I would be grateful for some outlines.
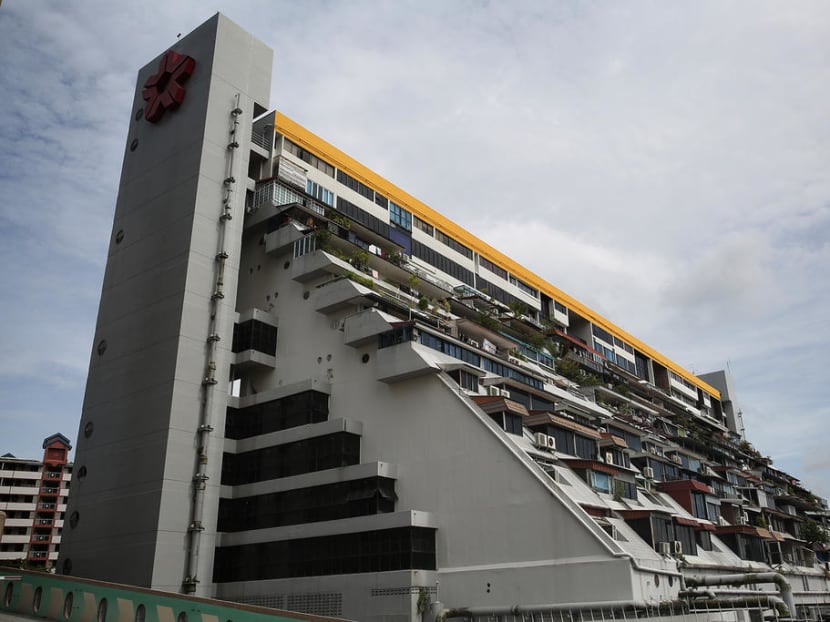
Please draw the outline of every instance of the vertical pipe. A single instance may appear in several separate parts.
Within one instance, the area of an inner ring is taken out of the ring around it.
[[[201,541],[206,483],[209,478],[207,474],[209,440],[213,427],[211,423],[214,392],[217,381],[215,376],[217,344],[221,338],[217,330],[221,323],[221,301],[224,297],[224,279],[225,265],[228,255],[224,247],[227,221],[232,219],[232,210],[231,201],[235,179],[233,175],[235,146],[239,144],[236,134],[239,125],[238,116],[242,111],[240,107],[240,94],[237,93],[235,107],[231,112],[230,139],[227,151],[226,179],[223,181],[225,193],[222,203],[222,210],[218,220],[218,232],[214,289],[210,304],[210,319],[207,341],[205,374],[202,382],[203,394],[200,410],[200,422],[197,434],[196,468],[193,478],[193,490],[191,506],[191,520],[188,528],[189,544],[185,570],[185,576],[182,584],[184,593],[194,593],[198,582],[198,565]]]

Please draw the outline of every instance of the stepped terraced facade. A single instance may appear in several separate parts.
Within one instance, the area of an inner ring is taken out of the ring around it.
[[[621,618],[755,620],[763,612],[810,619],[830,615],[830,591],[824,548],[806,537],[827,520],[826,504],[754,451],[746,440],[729,377],[722,372],[697,377],[283,115],[268,111],[273,52],[219,14],[139,71],[91,362],[59,570],[67,574],[360,620],[433,620],[437,616],[611,619]]]

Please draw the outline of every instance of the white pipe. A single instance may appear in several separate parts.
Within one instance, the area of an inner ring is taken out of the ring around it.
[[[600,601],[592,603],[575,603],[553,604],[555,603],[529,605],[525,607],[516,605],[509,607],[504,606],[498,607],[488,607],[484,606],[467,608],[445,609],[441,613],[458,612],[459,616],[466,615],[472,616],[479,615],[504,615],[517,614],[523,611],[543,612],[572,610],[579,611],[610,609],[619,609],[629,607],[635,608],[662,609],[667,609],[672,606],[684,607],[687,603],[680,601],[666,601],[652,604],[641,601],[629,600],[620,600],[616,601]]]
[[[183,581],[184,593],[195,593],[198,582],[198,566],[203,526],[204,503],[207,474],[208,450],[210,434],[213,430],[211,418],[216,380],[214,376],[216,368],[216,354],[219,337],[217,329],[221,324],[221,318],[225,265],[227,254],[224,249],[226,228],[226,223],[231,217],[230,202],[232,189],[228,186],[223,204],[223,211],[219,218],[219,226],[216,257],[215,288],[211,301],[210,320],[208,333],[205,377],[203,381],[204,394],[201,407],[196,462],[196,472],[193,478],[193,493],[191,505],[191,521],[188,528],[189,538],[189,547],[186,558],[185,577]],[[239,110],[240,94],[236,94],[236,108],[231,112],[232,124],[230,131],[231,139],[234,139],[239,122],[236,118]],[[233,178],[234,158],[234,148],[229,153],[227,173],[227,179]]]
[[[796,609],[792,589],[788,581],[783,575],[773,572],[763,572],[759,573],[751,573],[716,575],[688,576],[685,579],[687,587],[722,585],[743,585],[765,583],[774,583],[778,586],[781,597],[789,610],[789,615],[794,616]]]
[[[763,606],[776,609],[777,613],[786,618],[791,616],[790,610],[782,598],[769,594],[756,593],[756,595],[744,595],[732,597],[727,597],[723,596],[696,602],[695,606],[710,606],[721,607],[724,605],[734,608],[738,607]]]

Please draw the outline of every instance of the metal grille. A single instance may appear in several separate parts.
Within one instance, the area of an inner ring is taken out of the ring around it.
[[[240,603],[324,616],[342,616],[342,593],[327,592],[319,593],[302,593],[255,596],[234,599]]]
[[[437,591],[435,586],[428,587],[412,586],[406,587],[384,588],[373,588],[371,591],[371,597],[392,596],[397,596],[419,594],[421,589],[426,589],[431,596],[436,596]]]

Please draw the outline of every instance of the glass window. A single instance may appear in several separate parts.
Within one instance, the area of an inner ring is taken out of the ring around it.
[[[375,194],[373,190],[366,185],[347,174],[341,170],[338,170],[336,177],[337,181],[356,192],[362,196],[374,202]]]
[[[463,245],[441,231],[437,229],[435,231],[435,237],[444,244],[471,259],[473,255],[472,250]]]
[[[334,178],[334,167],[286,138],[283,142],[285,151],[290,153],[328,175]]]
[[[592,460],[596,459],[597,453],[597,447],[596,443],[593,439],[582,436],[578,434],[574,434],[576,455],[582,458]]]
[[[608,474],[596,471],[591,471],[591,484],[594,489],[600,492],[611,493],[612,477]]]
[[[391,201],[389,203],[389,208],[390,222],[407,231],[411,231],[412,227],[412,216],[410,212]]]
[[[479,265],[489,271],[503,279],[508,280],[508,274],[506,270],[496,265],[492,262],[481,256],[479,256]]]
[[[413,215],[413,223],[416,228],[426,233],[431,236],[435,235],[434,234],[434,227],[417,217]]]
[[[422,260],[443,272],[474,288],[474,273],[422,243],[412,240],[412,256],[416,257]]]
[[[307,180],[307,185],[306,192],[316,199],[330,206],[334,207],[334,194],[333,192],[311,180]]]

